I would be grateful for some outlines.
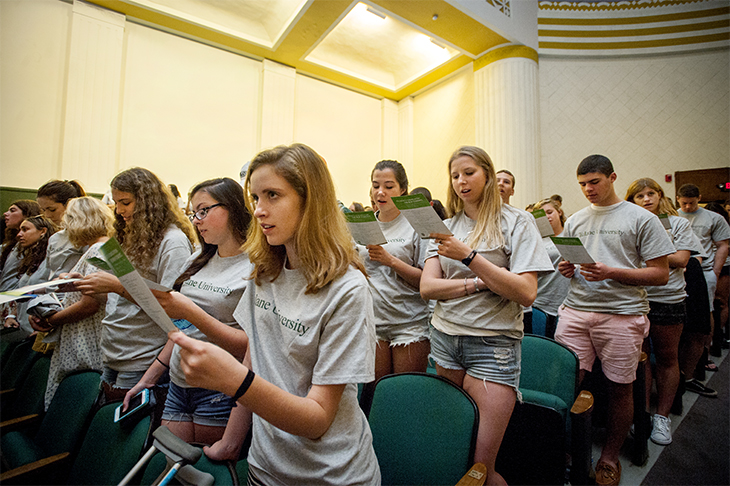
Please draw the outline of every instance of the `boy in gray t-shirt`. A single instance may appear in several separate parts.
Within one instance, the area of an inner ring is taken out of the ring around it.
[[[581,264],[578,272],[571,262],[562,261],[558,267],[560,273],[571,280],[568,296],[559,311],[559,319],[555,339],[575,351],[580,361],[580,378],[591,370],[596,356],[601,360],[604,373],[609,381],[609,412],[606,443],[596,466],[596,483],[600,485],[617,485],[621,475],[619,452],[633,419],[632,388],[644,338],[648,335],[649,323],[646,317],[649,308],[644,285],[666,285],[669,275],[667,255],[674,253],[674,248],[658,218],[644,209],[622,200],[617,196],[613,184],[617,177],[609,159],[600,155],[592,155],[581,161],[577,171],[578,181],[585,196],[593,204],[570,217],[561,236],[579,237],[596,264]]]

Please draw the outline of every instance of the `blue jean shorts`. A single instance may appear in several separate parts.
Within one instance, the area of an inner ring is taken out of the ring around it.
[[[521,341],[503,336],[452,336],[439,331],[431,326],[431,356],[437,364],[446,369],[459,370],[465,370],[468,375],[478,379],[505,385],[513,388],[518,392],[521,364]]]
[[[232,397],[217,391],[200,388],[186,388],[178,386],[174,382],[170,382],[169,389],[162,416],[163,420],[178,422],[192,422],[198,425],[218,427],[227,425],[231,410],[235,404]]]

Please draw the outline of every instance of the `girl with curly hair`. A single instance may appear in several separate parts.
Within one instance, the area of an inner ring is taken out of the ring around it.
[[[123,250],[137,270],[143,277],[168,287],[172,286],[192,252],[195,239],[193,228],[188,219],[177,209],[177,204],[169,190],[155,174],[144,168],[131,168],[118,174],[111,182],[112,197],[116,204],[116,219],[114,225],[116,236]],[[108,400],[122,399],[128,390],[138,382],[168,340],[165,332],[135,304],[132,298],[113,274],[98,271],[87,276],[75,284],[77,289],[87,295],[108,293],[102,338],[103,364],[102,387]]]

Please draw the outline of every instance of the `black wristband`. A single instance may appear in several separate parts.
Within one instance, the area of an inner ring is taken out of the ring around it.
[[[169,370],[170,368],[170,366],[166,364],[159,359],[159,357],[158,355],[155,359],[162,365]]]
[[[476,250],[472,250],[470,254],[465,258],[460,261],[466,266],[469,267],[469,266],[477,254]]]
[[[250,386],[255,376],[255,374],[250,368],[247,374],[242,383],[232,398],[237,401],[246,393]]]

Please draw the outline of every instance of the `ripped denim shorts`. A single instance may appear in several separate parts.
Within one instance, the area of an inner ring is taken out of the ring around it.
[[[431,325],[431,356],[437,364],[446,369],[465,370],[468,375],[478,379],[505,385],[518,389],[521,366],[521,341],[503,336],[452,336],[439,331]]]
[[[209,426],[226,426],[231,410],[235,403],[230,396],[217,391],[200,388],[186,388],[178,386],[171,381],[162,417],[163,420],[179,422],[192,422],[198,425]]]

